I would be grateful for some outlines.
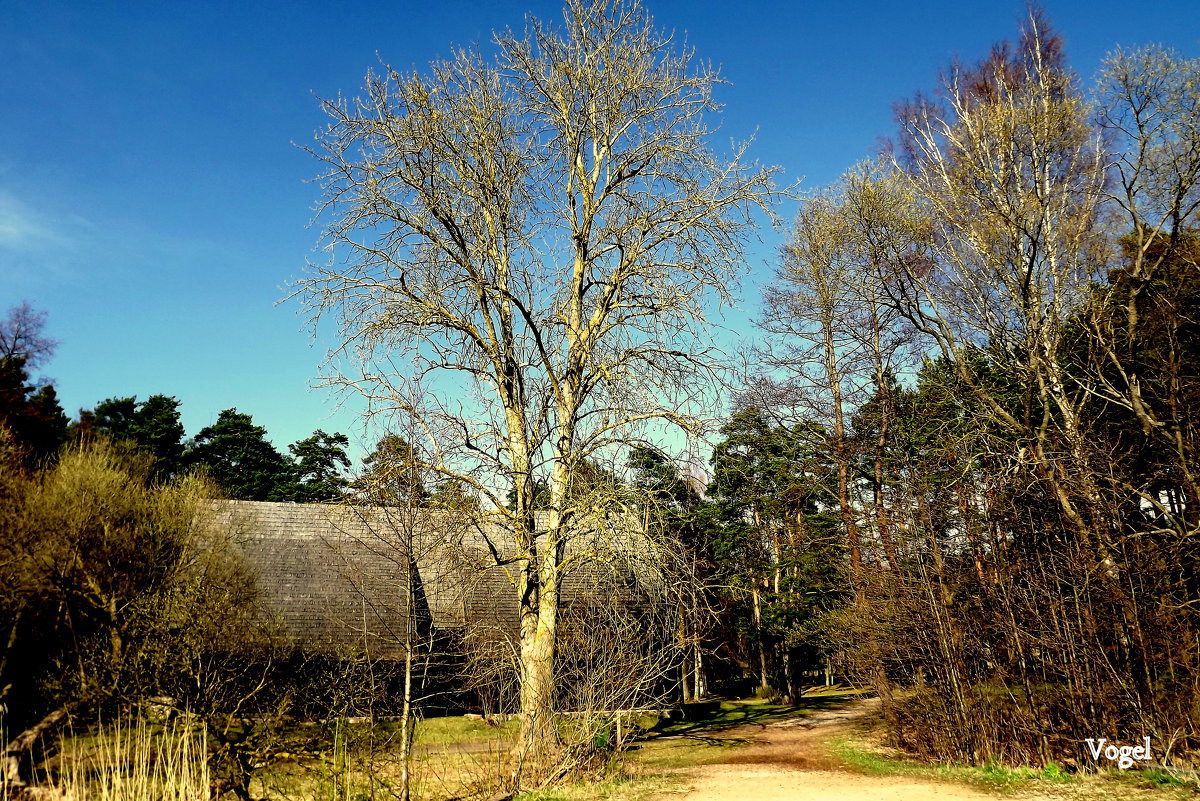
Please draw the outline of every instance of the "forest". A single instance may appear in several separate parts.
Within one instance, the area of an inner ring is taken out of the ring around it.
[[[343,255],[292,286],[311,323],[337,327],[341,361],[327,381],[359,395],[377,418],[396,422],[356,469],[344,434],[319,431],[279,452],[249,416],[232,407],[188,439],[173,396],[110,398],[68,419],[51,384],[36,378],[55,352],[47,316],[24,303],[0,322],[0,688],[8,739],[1,768],[6,788],[28,786],[35,742],[70,718],[166,696],[187,704],[216,731],[214,788],[247,798],[254,750],[275,724],[221,725],[253,707],[260,714],[327,716],[336,702],[296,687],[335,683],[335,664],[292,654],[255,605],[254,581],[222,532],[194,524],[208,499],[366,505],[486,519],[512,535],[519,616],[512,710],[521,715],[514,788],[532,787],[556,770],[569,661],[556,648],[569,542],[593,519],[636,518],[671,557],[673,649],[667,659],[679,703],[752,694],[787,704],[834,678],[877,694],[889,743],[930,763],[1092,766],[1079,745],[1088,738],[1150,739],[1156,762],[1187,770],[1200,764],[1200,61],[1154,45],[1113,51],[1093,82],[1072,73],[1062,41],[1040,10],[976,63],[951,62],[931,88],[897,102],[892,135],[832,185],[801,191],[740,368],[713,346],[708,326],[762,219],[795,192],[737,148],[727,159],[711,151],[714,72],[674,47],[637,3],[568,2],[563,29],[540,23],[495,35],[496,62],[469,50],[415,75],[388,69],[368,75],[363,97],[322,101],[330,123],[310,152],[322,167],[324,237]],[[680,433],[709,452],[682,454]]]

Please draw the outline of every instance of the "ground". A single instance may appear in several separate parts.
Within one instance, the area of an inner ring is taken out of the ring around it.
[[[846,755],[846,742],[863,739],[863,720],[872,717],[878,701],[866,700],[800,717],[768,719],[717,732],[710,731],[676,735],[677,748],[691,750],[673,766],[660,750],[657,769],[678,778],[682,789],[655,794],[654,799],[682,801],[834,801],[972,801],[1002,797],[1033,801],[1054,801],[1180,798],[1191,793],[1180,788],[1141,787],[1122,779],[1102,777],[1063,781],[1021,780],[963,770],[940,779],[933,768],[913,769],[914,775],[883,775],[866,773]],[[697,760],[697,746],[712,755]]]
[[[807,718],[791,718],[741,726],[711,738],[744,741],[744,745],[724,751],[718,763],[679,768],[680,778],[691,788],[684,797],[685,801],[732,801],[736,799],[754,799],[762,801],[889,801],[935,799],[939,801],[963,801],[992,797],[959,785],[897,777],[869,776],[848,772],[830,744],[837,737],[848,732],[852,721],[871,711],[872,702],[864,701],[839,709],[819,712]]]
[[[944,767],[921,765],[883,747],[875,700],[862,700],[860,691],[840,687],[806,694],[797,707],[752,700],[688,703],[683,717],[666,718],[650,713],[624,718],[624,731],[638,733],[627,752],[591,751],[576,782],[555,784],[519,796],[520,801],[885,801],[960,801],[1003,797],[1019,801],[1196,801],[1200,794],[1197,783],[1147,771],[1081,776],[1068,775],[1058,768]],[[199,798],[208,794],[203,731],[184,721],[153,725],[139,718],[66,737],[50,773],[69,799],[88,794],[114,801],[161,801],[160,785],[193,789],[170,798]],[[396,750],[398,731],[394,723],[346,719],[298,726],[280,742],[281,748],[256,776],[252,796],[269,801],[354,800],[395,797],[400,766]],[[471,716],[434,717],[419,722],[414,752],[415,797],[430,800],[506,798],[517,720],[485,721]],[[579,718],[563,721],[578,734]]]

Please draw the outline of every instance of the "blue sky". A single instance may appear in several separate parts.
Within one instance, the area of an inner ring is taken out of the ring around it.
[[[522,25],[525,12],[557,20],[561,6],[550,2],[291,2],[0,2],[0,312],[24,300],[49,313],[49,334],[62,342],[49,368],[68,413],[111,396],[165,394],[180,398],[189,435],[233,405],[255,417],[281,449],[319,427],[363,438],[353,403],[339,408],[333,394],[310,388],[325,349],[305,332],[295,304],[277,304],[312,253],[320,231],[308,226],[317,197],[316,162],[292,144],[309,142],[323,121],[315,96],[355,93],[377,56],[397,67],[422,67],[455,45],[487,40],[492,29]],[[837,177],[891,131],[891,103],[934,85],[937,72],[953,55],[975,61],[998,39],[1013,37],[1024,5],[1015,2],[790,3],[653,0],[648,4],[659,25],[679,32],[732,83],[717,92],[725,108],[722,138],[755,138],[754,155],[812,189]],[[1087,81],[1112,47],[1160,41],[1192,57],[1200,55],[1200,12],[1194,0],[1146,2],[1047,0],[1046,11],[1064,38],[1072,65]],[[729,322],[737,330],[754,311],[756,288],[768,275],[776,237],[770,231],[747,265],[744,309]]]

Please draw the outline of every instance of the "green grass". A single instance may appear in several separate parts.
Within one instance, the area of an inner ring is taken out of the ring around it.
[[[652,776],[633,776],[615,775],[596,782],[584,783],[525,793],[516,797],[521,801],[644,801],[678,789],[680,782],[676,777]]]
[[[1118,783],[1125,788],[1138,788],[1144,792],[1151,791],[1159,798],[1193,799],[1200,794],[1200,781],[1191,771],[1184,776],[1166,769],[1150,768],[1145,770],[1131,771],[1108,770],[1108,777],[1114,784]]]
[[[464,716],[428,717],[417,722],[415,729],[414,744],[418,746],[441,746],[468,743],[479,743],[496,740],[509,741],[515,739],[519,726],[519,721],[515,719],[497,723],[493,725],[481,720],[470,719]]]
[[[1028,767],[1010,767],[992,763],[976,767],[961,765],[928,765],[919,763],[891,753],[883,753],[862,740],[852,736],[831,739],[830,743],[834,754],[851,769],[870,775],[900,775],[928,779],[952,781],[969,784],[988,791],[1006,793],[1030,789],[1049,783],[1057,784],[1077,781],[1075,777],[1053,763],[1039,769]]]
[[[991,763],[976,767],[961,765],[937,766],[919,763],[892,752],[886,752],[858,737],[852,736],[832,739],[831,745],[836,756],[852,770],[871,775],[902,776],[967,784],[988,792],[1003,794],[1043,792],[1052,797],[1097,801],[1108,799],[1115,801],[1182,799],[1194,798],[1199,789],[1195,784],[1163,771],[1105,771],[1098,774],[1075,775],[1052,763],[1040,769],[1026,766],[1010,767]]]
[[[1165,787],[1183,787],[1194,786],[1194,782],[1189,782],[1169,772],[1157,769],[1150,769],[1141,771],[1140,778],[1154,785]]]

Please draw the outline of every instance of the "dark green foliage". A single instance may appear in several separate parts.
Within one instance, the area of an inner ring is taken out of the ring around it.
[[[656,521],[663,527],[673,541],[680,543],[694,562],[700,579],[712,576],[711,514],[705,505],[695,482],[681,472],[678,464],[664,452],[651,446],[640,445],[631,449],[627,464],[632,471],[631,489],[646,514],[644,519]]]
[[[584,460],[571,471],[570,483],[566,492],[566,498],[578,502],[590,497],[602,503],[611,502],[616,496],[623,493],[623,484],[614,472],[594,461]],[[551,501],[551,489],[549,481],[536,476],[533,480],[533,489],[531,508],[536,511],[548,509]],[[506,501],[509,508],[514,508],[516,500],[516,489],[510,489],[506,495]]]
[[[823,432],[807,423],[791,427],[771,423],[760,410],[752,407],[737,412],[721,431],[725,439],[715,447],[712,461],[714,476],[707,489],[706,514],[711,526],[711,547],[721,584],[726,587],[725,602],[743,636],[741,661],[753,663],[757,651],[760,686],[771,686],[791,696],[797,670],[814,668],[823,650],[817,634],[824,614],[844,601],[847,590],[843,545],[834,514],[825,507],[834,493],[832,469],[819,450],[824,444]]]
[[[479,500],[468,488],[467,484],[459,479],[449,478],[440,482],[428,500],[429,505],[442,509],[463,513],[467,513],[479,509]]]
[[[694,510],[700,502],[701,498],[694,484],[682,475],[677,464],[661,450],[650,446],[639,445],[632,448],[628,460],[628,466],[634,471],[632,486],[659,508],[680,514]]]
[[[121,398],[110,398],[100,402],[89,412],[83,409],[80,414],[81,424],[86,425],[90,428],[104,433],[117,440],[130,438],[130,431],[137,408],[136,396]]]
[[[757,408],[747,408],[735,414],[720,431],[726,438],[715,447],[712,458],[713,478],[707,489],[715,512],[722,525],[722,534],[714,544],[714,555],[723,564],[741,564],[746,572],[752,573],[779,558],[771,538],[778,532],[803,520],[804,516],[816,512],[818,501],[828,501],[831,496],[829,465],[821,460],[817,447],[822,443],[823,433],[806,425],[793,428],[771,424]]]
[[[535,478],[533,482],[533,493],[531,503],[531,508],[535,510],[544,510],[548,508],[550,500],[550,489],[549,484],[545,479]],[[506,501],[509,509],[515,508],[516,498],[516,489],[510,489],[506,495]]]
[[[176,476],[182,471],[184,450],[184,431],[179,412],[180,402],[174,397],[157,394],[151,396],[139,406],[129,433],[131,438],[155,457],[155,472],[160,477]]]
[[[816,449],[825,436],[817,427],[803,425],[790,427],[771,422],[760,408],[748,407],[735,413],[721,431],[724,438],[714,449],[712,462],[714,473],[708,494],[725,500],[723,507],[731,518],[781,518],[790,510],[808,505],[821,491],[817,476],[828,471],[819,459]]]
[[[294,459],[292,486],[286,499],[304,503],[327,502],[342,498],[349,483],[341,472],[350,467],[350,461],[345,452],[349,442],[347,437],[340,433],[328,434],[319,428],[313,435],[289,446]]]
[[[1129,403],[1106,403],[1098,408],[1093,427],[1110,445],[1131,485],[1146,488],[1165,499],[1165,509],[1128,508],[1126,513],[1135,518],[1144,513],[1167,522],[1174,512],[1200,507],[1194,480],[1187,480],[1200,450],[1194,434],[1200,424],[1200,315],[1200,230],[1184,229],[1171,236],[1152,237],[1145,256],[1155,267],[1137,276],[1129,267],[1112,271],[1107,285],[1096,289],[1090,308],[1090,326],[1117,357],[1101,352],[1092,338],[1080,337],[1080,361],[1094,366],[1105,385],[1114,387],[1123,395],[1131,395],[1131,376],[1136,382],[1138,405],[1130,409]],[[1170,523],[1179,535],[1189,530],[1200,518],[1186,513]],[[1131,258],[1132,234],[1123,240],[1126,256]]]
[[[342,497],[348,483],[342,472],[351,465],[345,451],[349,443],[346,435],[317,430],[313,435],[289,446],[292,458],[279,454],[266,438],[266,430],[253,424],[251,417],[231,409],[223,411],[214,425],[203,429],[186,449],[178,399],[159,394],[139,403],[135,397],[109,398],[97,404],[93,410],[81,410],[79,421],[71,426],[72,435],[83,440],[99,434],[154,459],[153,475],[161,482],[181,475],[187,468],[205,469],[232,499],[290,501],[309,503],[334,501]]]
[[[184,467],[184,431],[179,412],[180,403],[176,398],[156,394],[139,404],[135,397],[111,398],[97,404],[93,410],[81,410],[79,421],[72,426],[74,436],[87,436],[93,433],[102,433],[115,441],[128,443],[137,449],[154,457],[154,475],[161,481],[180,475]]]
[[[415,447],[407,440],[397,435],[389,434],[381,438],[372,453],[363,458],[363,472],[352,486],[358,498],[368,503],[390,506],[426,506],[430,495],[422,477],[426,470]]]
[[[54,455],[65,440],[68,421],[59,402],[53,385],[39,385],[31,380],[26,368],[26,357],[16,355],[0,357],[0,427],[7,429],[12,438],[13,445],[21,450],[24,464],[29,467],[39,464]]]
[[[203,428],[196,436],[188,455],[189,464],[204,469],[232,499],[261,501],[287,500],[292,488],[293,471],[288,461],[267,439],[265,429],[253,423],[251,416],[231,408],[221,412],[213,426]]]

